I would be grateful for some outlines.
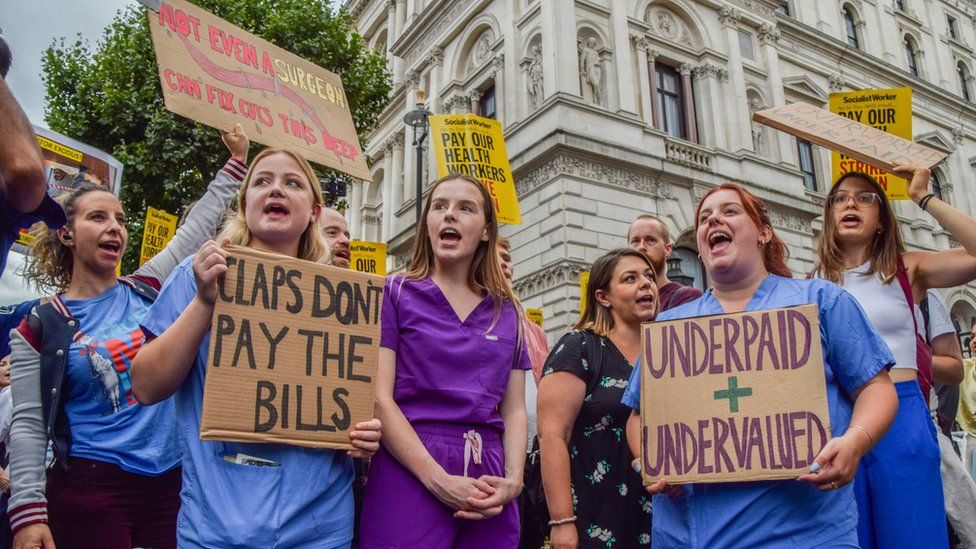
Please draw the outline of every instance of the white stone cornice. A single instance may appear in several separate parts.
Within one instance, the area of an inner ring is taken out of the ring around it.
[[[589,269],[589,264],[564,260],[559,263],[542,269],[526,276],[517,278],[512,285],[515,293],[523,297],[529,297],[566,284],[579,284],[580,273]]]

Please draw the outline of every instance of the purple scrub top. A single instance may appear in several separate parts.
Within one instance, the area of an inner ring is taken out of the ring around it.
[[[516,353],[519,321],[516,306],[508,301],[501,306],[497,321],[493,327],[494,301],[490,294],[483,299],[462,323],[440,289],[429,277],[421,280],[410,280],[401,275],[387,277],[382,310],[382,333],[380,345],[397,352],[394,399],[409,422],[442,422],[484,425],[503,431],[504,427],[498,408],[506,390],[511,370],[531,370],[531,365],[524,341]]]

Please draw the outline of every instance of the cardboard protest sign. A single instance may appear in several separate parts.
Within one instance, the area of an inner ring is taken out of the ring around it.
[[[120,189],[123,164],[107,153],[54,131],[38,126],[33,126],[41,151],[49,195],[55,197],[72,191],[83,181],[85,173],[105,185],[114,194],[118,195]],[[22,229],[12,250],[27,254],[33,241],[27,229]]]
[[[370,273],[383,276],[387,275],[386,266],[387,244],[378,242],[372,242],[355,240],[350,243],[350,267],[359,272]]]
[[[352,449],[348,435],[357,423],[373,418],[373,381],[376,374],[384,278],[258,250],[229,245],[228,270],[222,282],[213,315],[200,435],[202,439],[250,442],[274,442],[321,448]]]
[[[164,0],[157,11],[147,13],[157,59],[159,76],[167,110],[225,131],[232,130],[237,122],[244,124],[250,139],[273,147],[289,147],[298,151],[308,160],[366,180],[371,178],[362,153],[343,86],[339,76],[300,58],[184,0]]]
[[[499,222],[511,224],[522,224],[522,219],[505,145],[501,124],[496,120],[473,115],[436,115],[430,117],[430,130],[440,178],[454,172],[469,174],[483,182],[492,198]]]
[[[580,315],[582,315],[586,308],[587,298],[587,292],[590,274],[590,271],[580,271]]]
[[[165,248],[176,232],[178,217],[148,206],[144,225],[142,245],[140,252],[140,267]]]
[[[903,162],[930,168],[945,159],[946,154],[828,111],[803,102],[799,102],[755,112],[752,120],[800,137],[886,171],[892,171],[894,162]]]
[[[642,474],[645,486],[665,476],[671,484],[764,480],[794,478],[806,472],[830,437],[830,429],[817,306],[812,305],[648,323],[642,326],[641,392]]]
[[[829,103],[830,111],[834,113],[858,122],[867,124],[877,129],[908,140],[912,139],[912,89],[907,87],[889,89],[867,90],[830,94]],[[831,155],[832,161],[832,180],[836,181],[842,174],[855,171],[869,174],[877,180],[885,190],[887,196],[893,200],[909,199],[907,192],[907,180],[893,176],[884,171],[866,163],[834,151]]]
[[[544,319],[543,310],[538,308],[529,308],[525,309],[525,313],[528,319],[537,325],[542,329]]]

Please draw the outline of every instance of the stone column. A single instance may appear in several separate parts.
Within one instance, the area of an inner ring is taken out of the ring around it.
[[[725,5],[720,10],[720,20],[724,28],[727,42],[726,49],[729,53],[728,65],[731,88],[731,95],[726,102],[727,113],[725,119],[729,150],[734,152],[744,148],[751,149],[751,125],[741,123],[738,113],[749,113],[745,87],[745,79],[738,39],[738,23],[741,16],[738,10]]]
[[[778,53],[778,42],[780,38],[780,32],[777,26],[763,23],[759,28],[759,41],[767,62],[768,74],[768,80],[771,92],[772,106],[781,106],[786,104],[785,96]],[[796,166],[796,152],[792,137],[784,132],[776,131],[771,133],[766,131],[766,136],[775,135],[774,139],[769,140],[770,149],[774,146],[774,141],[779,154],[779,158],[782,163],[792,166]],[[775,158],[776,151],[771,150],[768,157]]]
[[[349,185],[351,193],[348,218],[351,237],[354,239],[363,239],[362,228],[362,207],[364,186],[369,183],[364,182],[354,182]]]
[[[648,79],[647,86],[648,86],[651,109],[651,117],[653,127],[660,129],[660,103],[657,90],[658,80],[656,69],[656,58],[659,54],[656,50],[648,49],[647,54]]]
[[[544,66],[544,75],[547,96],[557,93],[566,93],[577,96],[581,96],[579,73],[579,59],[576,38],[576,17],[574,4],[551,1],[542,1],[541,5],[542,37],[542,51],[547,53],[547,62]]]
[[[391,220],[391,237],[399,233],[402,224],[400,219],[396,216],[395,212],[401,208],[404,202],[404,178],[406,175],[403,170],[404,134],[397,132],[391,137],[389,141],[392,152],[392,187],[391,198],[392,206],[391,211],[393,212]]]
[[[634,114],[638,112],[636,98],[633,92],[635,84],[634,80],[636,76],[633,69],[634,65],[629,42],[628,23],[627,16],[632,2],[628,0],[611,0],[610,17],[612,45],[615,56],[613,67],[616,77],[616,86],[611,86],[610,78],[607,78],[607,94],[610,98],[611,88],[615,88],[614,93],[619,111]],[[608,106],[612,105],[614,101],[609,101]]]
[[[430,77],[430,95],[428,99],[431,112],[438,113],[444,112],[441,106],[441,99],[439,94],[441,85],[441,74],[443,71],[443,49],[438,46],[432,46],[430,53],[424,63],[431,66]]]
[[[681,76],[682,87],[684,100],[684,118],[687,131],[687,137],[689,141],[697,143],[698,139],[696,121],[695,104],[693,98],[692,80],[691,77],[692,68],[690,64],[684,63],[679,66],[678,71]]]
[[[391,224],[393,216],[393,203],[392,199],[393,177],[392,149],[387,142],[384,154],[384,176],[382,184],[382,201],[383,199],[382,210],[381,242],[389,242],[391,235]]]
[[[699,107],[703,121],[719,120],[722,115],[722,92],[720,83],[728,79],[727,69],[707,63],[693,68],[693,74],[697,87],[700,102]],[[726,150],[725,133],[722,127],[716,124],[704,124],[699,135],[700,143],[708,147]]]
[[[649,87],[648,60],[647,47],[643,35],[634,33],[629,36],[636,52],[637,60],[637,72],[635,76],[637,82],[634,84],[638,92],[637,98],[641,117],[646,123],[653,124]]]
[[[504,53],[498,53],[491,61],[491,70],[488,77],[493,81],[495,88],[495,97],[496,119],[500,121],[504,119],[504,114],[509,106],[502,93],[506,90],[504,79]],[[514,111],[514,106],[511,106]]]
[[[406,20],[406,0],[396,0],[396,8],[397,34],[395,38],[398,39],[402,34],[405,26]]]
[[[478,114],[480,109],[480,104],[481,92],[477,90],[472,90],[468,95],[470,103],[469,112],[473,114]]]

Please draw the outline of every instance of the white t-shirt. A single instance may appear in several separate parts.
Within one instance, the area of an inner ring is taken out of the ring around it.
[[[946,306],[944,300],[938,291],[931,289],[927,291],[928,301],[928,333],[925,338],[930,342],[937,337],[949,333],[956,333]]]
[[[896,361],[892,368],[907,368],[917,370],[915,324],[911,315],[917,311],[910,310],[903,290],[896,277],[888,284],[884,284],[878,272],[871,275],[865,274],[870,263],[866,263],[845,272],[842,287],[853,295],[889,348]],[[919,329],[923,328],[919,321]]]

